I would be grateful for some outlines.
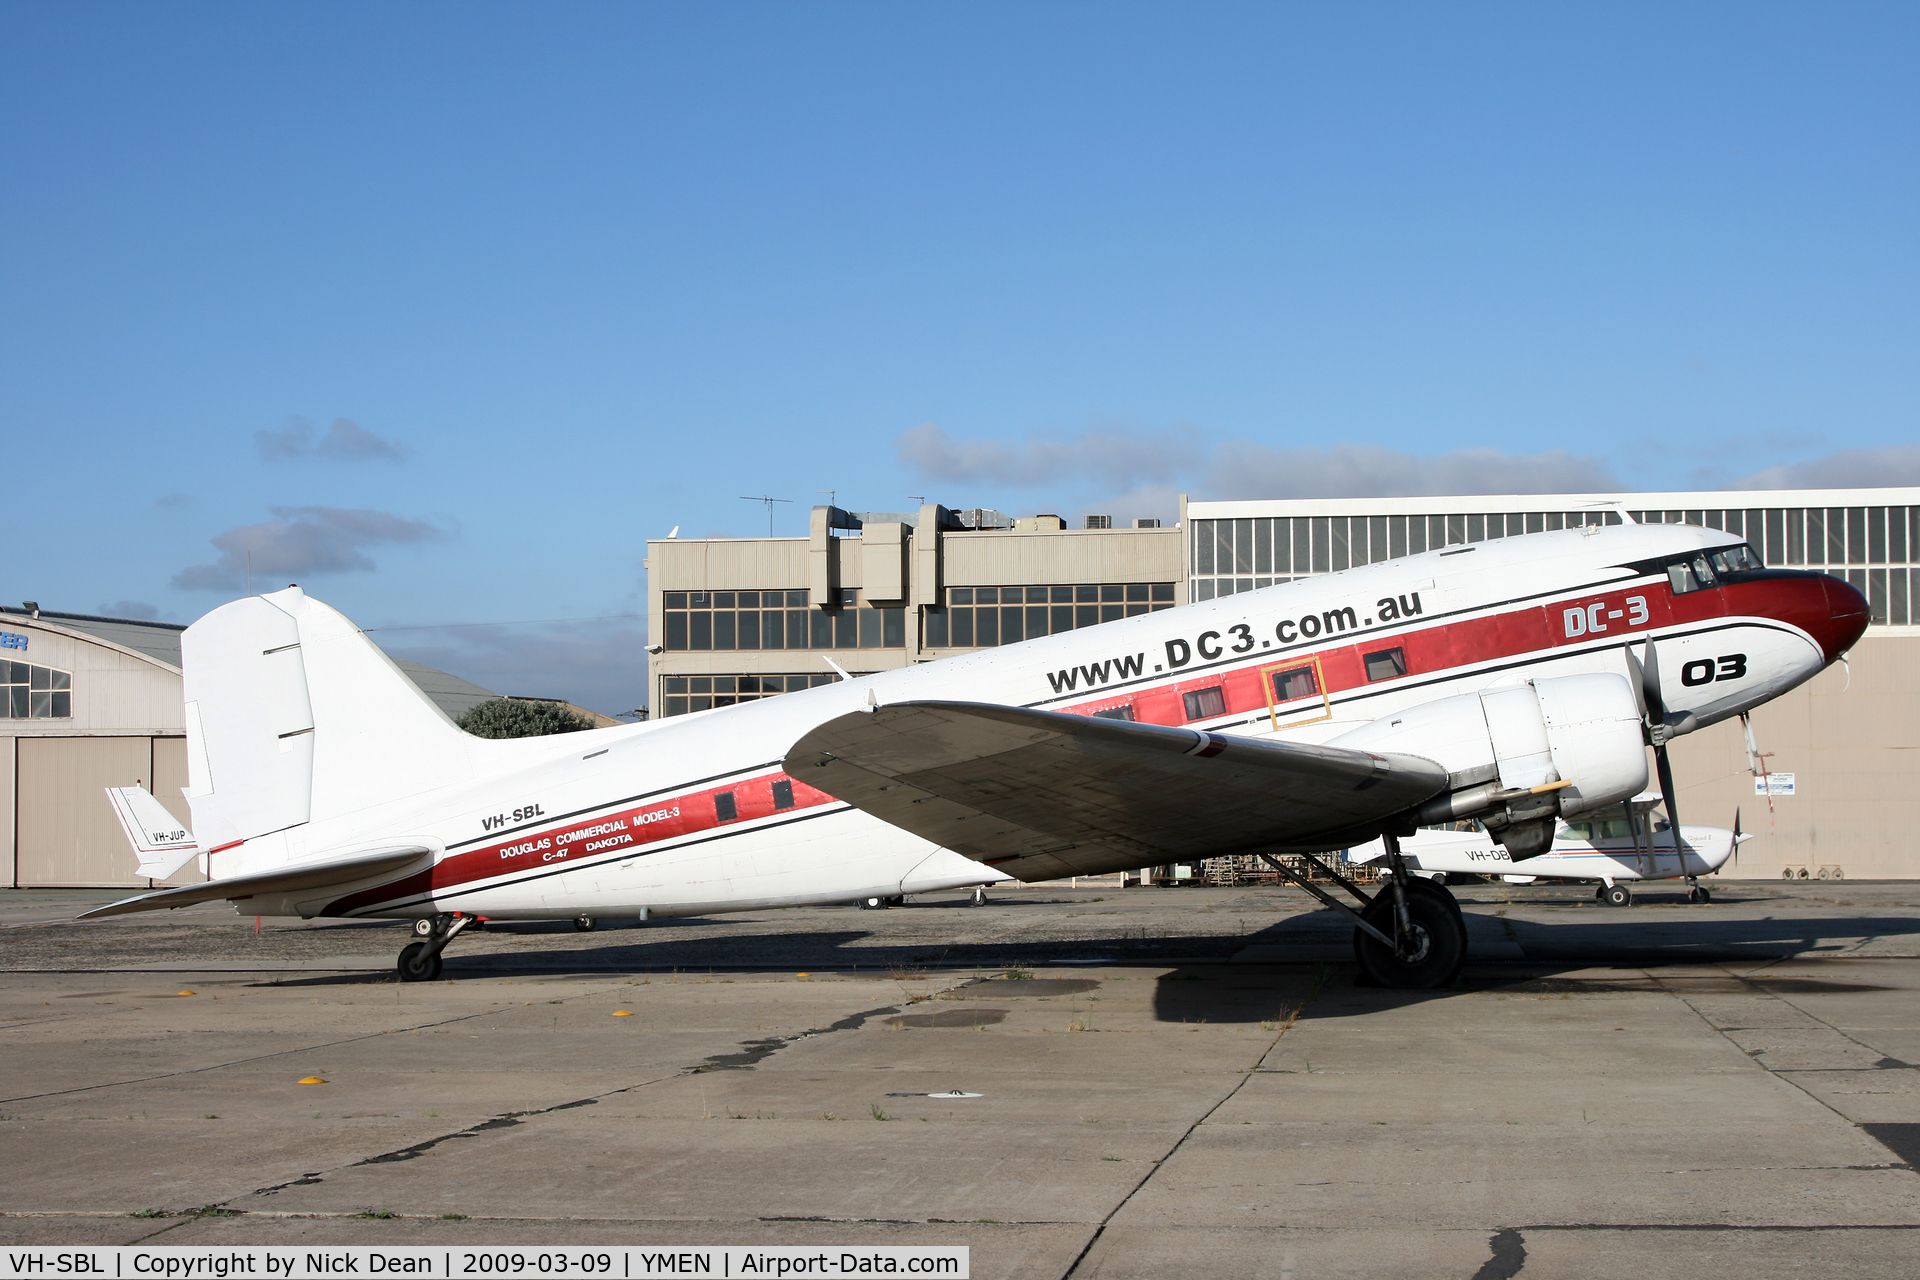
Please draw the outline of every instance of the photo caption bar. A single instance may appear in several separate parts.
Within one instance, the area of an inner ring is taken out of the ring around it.
[[[368,1277],[421,1277],[430,1280],[466,1280],[470,1277],[588,1277],[597,1280],[652,1280],[657,1277],[767,1278],[873,1276],[970,1277],[968,1246],[888,1247],[754,1247],[689,1245],[685,1246],[573,1247],[307,1247],[265,1246],[226,1248],[209,1246],[74,1248],[9,1248],[0,1253],[0,1280],[57,1280],[62,1277],[119,1280],[357,1280]]]

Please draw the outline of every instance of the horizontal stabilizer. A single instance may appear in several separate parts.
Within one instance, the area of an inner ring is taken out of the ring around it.
[[[790,748],[783,765],[788,773],[882,820],[1025,881],[1116,871],[1267,847],[1305,844],[1401,812],[1444,788],[1447,771],[1430,761],[1363,750],[1281,742],[997,705],[930,701],[901,703],[850,713],[818,725]]]
[[[193,834],[150,793],[140,786],[105,788],[109,801],[138,858],[138,875],[152,879],[167,879],[203,850]]]
[[[236,899],[337,886],[345,889],[363,881],[411,868],[433,854],[423,846],[403,846],[369,852],[344,860],[284,867],[269,871],[165,890],[121,900],[83,913],[77,920],[161,909],[172,909],[220,899]]]

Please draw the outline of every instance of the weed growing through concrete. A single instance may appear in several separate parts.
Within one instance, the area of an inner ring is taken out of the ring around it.
[[[367,1209],[354,1216],[364,1219],[372,1219],[385,1220],[397,1218],[397,1214],[391,1211],[375,1209]]]
[[[877,1121],[889,1121],[895,1118],[886,1112],[876,1104],[870,1104],[870,1113],[873,1119]]]

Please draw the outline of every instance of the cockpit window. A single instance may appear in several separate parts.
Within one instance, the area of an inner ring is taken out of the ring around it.
[[[1667,563],[1667,573],[1673,594],[1678,595],[1722,585],[1732,577],[1765,568],[1764,563],[1748,544],[1737,545],[1692,554],[1685,558]]]
[[[1667,570],[1671,589],[1674,595],[1686,594],[1717,585],[1709,558],[1705,553],[1698,553],[1687,559],[1668,563]]]
[[[1764,569],[1764,563],[1749,544],[1738,545],[1719,549],[1710,553],[1711,560],[1717,572],[1723,579],[1732,575]]]

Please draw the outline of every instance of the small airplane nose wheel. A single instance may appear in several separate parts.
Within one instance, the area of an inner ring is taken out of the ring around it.
[[[578,932],[589,932],[597,930],[597,920],[589,916],[583,915],[574,919],[573,923],[574,929]]]
[[[1703,886],[1695,886],[1689,889],[1688,898],[1689,902],[1701,904],[1709,903],[1712,899],[1709,890]]]

